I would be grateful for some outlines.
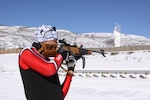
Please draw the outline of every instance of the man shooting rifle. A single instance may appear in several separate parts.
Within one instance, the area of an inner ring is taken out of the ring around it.
[[[58,37],[55,27],[52,27],[47,25],[43,25],[39,27],[38,27],[35,32],[35,40],[32,45],[32,46],[24,48],[20,53],[19,56],[19,66],[22,79],[24,87],[25,95],[27,100],[63,100],[67,94],[72,80],[72,75],[70,74],[66,74],[66,76],[64,80],[61,85],[58,75],[58,70],[61,66],[64,60],[68,62],[66,63],[67,67],[67,71],[69,72],[73,72],[76,63],[74,62],[76,61],[74,57],[68,52],[62,48],[57,49],[57,45],[58,45],[57,41]]]

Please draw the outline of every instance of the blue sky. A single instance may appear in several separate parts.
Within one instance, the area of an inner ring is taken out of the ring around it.
[[[113,32],[114,26],[116,22],[121,25],[121,32],[127,34],[135,34],[144,36],[150,38],[150,0],[0,0],[0,24],[4,25],[8,25],[12,26],[17,25],[33,27],[36,27],[44,24],[54,26],[56,26],[56,28],[69,30],[76,33],[95,32]]]

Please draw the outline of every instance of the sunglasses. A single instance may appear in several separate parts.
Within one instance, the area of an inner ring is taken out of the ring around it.
[[[45,44],[46,49],[49,50],[53,50],[57,49],[57,45],[53,45]]]

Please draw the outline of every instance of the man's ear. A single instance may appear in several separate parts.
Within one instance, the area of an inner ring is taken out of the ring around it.
[[[41,43],[37,43],[35,42],[31,45],[34,47],[38,50],[42,47]]]
[[[39,53],[42,53],[43,51],[42,43],[37,43],[35,42],[31,45],[33,46],[37,49]]]
[[[39,49],[38,50],[38,51],[41,55],[44,51],[44,43],[40,43],[41,48]]]

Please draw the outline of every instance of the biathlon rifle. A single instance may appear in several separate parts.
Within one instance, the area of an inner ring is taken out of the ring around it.
[[[83,64],[82,68],[85,68],[85,59],[84,55],[91,55],[93,51],[94,52],[99,53],[103,55],[105,57],[106,57],[104,51],[105,50],[100,49],[100,51],[90,50],[83,48],[83,46],[82,44],[79,48],[77,45],[73,45],[66,43],[65,39],[61,39],[63,40],[59,40],[59,42],[61,45],[59,46],[68,52],[75,57],[76,60],[80,60],[78,59],[82,58]]]

